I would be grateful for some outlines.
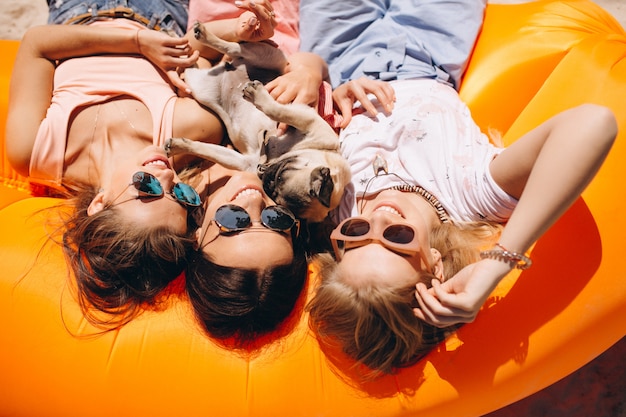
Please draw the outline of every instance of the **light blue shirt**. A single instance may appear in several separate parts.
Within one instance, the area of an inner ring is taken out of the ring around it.
[[[388,81],[399,79],[432,78],[448,84],[457,89],[483,22],[486,0],[300,0],[300,20],[301,50],[318,54],[328,63],[331,82],[334,87],[361,76]]]

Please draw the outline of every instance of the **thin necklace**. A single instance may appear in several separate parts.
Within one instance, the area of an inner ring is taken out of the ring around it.
[[[97,127],[101,108],[101,104],[98,104],[97,107],[96,115],[95,116],[93,129],[92,133],[91,142],[89,146],[88,156],[87,177],[89,179],[91,179],[91,166],[93,162],[92,157],[92,151]]]
[[[441,223],[449,223],[451,220],[446,210],[437,198],[421,186],[408,184],[408,182],[396,174],[388,172],[387,163],[385,159],[381,155],[377,154],[373,164],[375,176],[369,179],[363,192],[361,201],[360,212],[363,212],[364,198],[372,181],[376,178],[384,176],[394,176],[405,184],[393,186],[387,189],[395,190],[403,192],[411,192],[417,194],[423,198],[434,208]]]
[[[92,154],[92,150],[101,110],[103,104],[107,103],[98,103],[96,114],[94,120],[94,124],[92,132],[91,143],[89,150],[89,164],[87,168],[88,174],[89,179],[91,174]],[[115,100],[110,101],[124,118],[135,133],[135,137],[140,137],[135,126],[121,107],[117,104]],[[102,192],[102,186],[98,189]],[[109,126],[104,125],[106,129]]]
[[[118,110],[124,117],[130,126],[135,132],[137,135],[137,130],[134,125],[123,110],[118,105],[115,100],[113,102],[114,105]]]

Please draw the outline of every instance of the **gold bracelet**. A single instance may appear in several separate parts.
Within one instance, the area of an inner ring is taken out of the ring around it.
[[[532,260],[527,256],[518,252],[510,251],[503,246],[499,243],[495,243],[500,249],[487,250],[480,252],[481,259],[489,258],[498,260],[506,262],[513,265],[516,269],[524,270],[528,269],[532,264]]]

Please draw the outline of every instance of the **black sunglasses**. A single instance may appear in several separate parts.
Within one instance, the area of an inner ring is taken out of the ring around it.
[[[226,204],[217,209],[213,220],[218,226],[221,233],[229,233],[241,231],[251,227],[252,221],[248,212],[243,208],[239,206],[231,204]],[[286,232],[296,227],[295,235],[297,236],[299,232],[299,222],[291,211],[284,206],[274,205],[262,209],[260,223],[265,227],[273,231],[282,232]]]

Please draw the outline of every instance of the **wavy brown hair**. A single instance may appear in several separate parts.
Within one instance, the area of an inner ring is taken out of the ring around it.
[[[192,249],[196,239],[192,239],[193,230],[189,229],[187,235],[181,235],[163,226],[142,228],[128,222],[119,214],[115,207],[110,207],[89,217],[87,210],[96,193],[94,189],[84,188],[70,200],[73,210],[64,221],[62,236],[62,248],[75,279],[78,301],[86,319],[96,326],[108,330],[118,327],[128,322],[140,312],[144,306],[154,304],[157,297],[168,284],[183,272],[188,254]]]
[[[330,346],[339,344],[346,355],[356,361],[354,368],[364,364],[369,370],[361,373],[365,379],[373,379],[386,374],[393,374],[399,369],[415,364],[446,338],[458,325],[441,329],[423,322],[414,315],[412,308],[416,307],[415,286],[397,287],[378,285],[349,285],[342,277],[333,258],[327,254],[316,257],[321,283],[314,296],[305,309],[310,313],[309,322],[321,343]],[[441,253],[445,277],[451,277],[465,266],[478,260],[480,249],[494,242],[499,234],[501,226],[482,222],[457,224],[444,223],[432,231],[430,245]],[[429,287],[434,275],[424,272],[419,280]]]

